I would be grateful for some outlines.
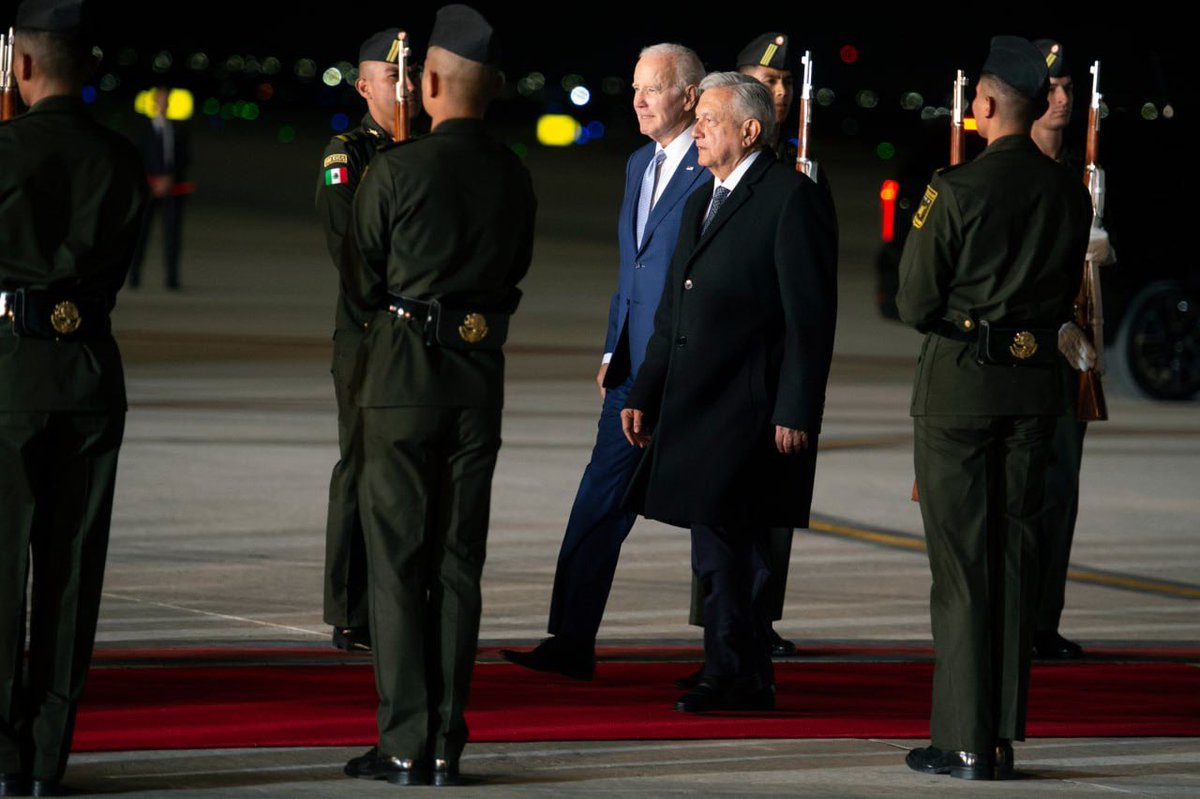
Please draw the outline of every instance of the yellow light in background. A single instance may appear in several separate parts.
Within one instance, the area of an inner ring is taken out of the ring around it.
[[[167,118],[174,121],[182,121],[192,118],[194,111],[194,98],[188,90],[180,88],[169,89],[166,113]],[[155,94],[155,89],[145,89],[135,97],[134,108],[136,112],[148,117],[153,117],[156,111]]]
[[[969,131],[978,131],[976,119],[973,117],[964,117],[963,122],[964,130]]]
[[[580,125],[572,116],[561,114],[545,114],[538,119],[536,131],[538,143],[548,146],[568,146],[575,142],[581,129]]]

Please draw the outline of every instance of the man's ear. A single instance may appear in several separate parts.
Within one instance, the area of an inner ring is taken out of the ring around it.
[[[20,57],[20,61],[16,70],[16,74],[22,82],[27,82],[33,78],[33,59],[28,53],[22,53]]]
[[[758,119],[750,118],[743,123],[743,144],[749,148],[754,146],[759,140],[762,134],[762,126]]]
[[[423,79],[427,81],[428,90],[425,94],[427,99],[436,98],[440,96],[440,77],[436,70],[431,70],[427,68]]]
[[[364,99],[369,101],[370,97],[368,96],[370,84],[363,78],[359,77],[355,82],[354,86],[359,95]]]
[[[698,101],[698,90],[696,85],[689,85],[683,90],[684,98],[684,104],[683,106],[685,111],[693,111]]]

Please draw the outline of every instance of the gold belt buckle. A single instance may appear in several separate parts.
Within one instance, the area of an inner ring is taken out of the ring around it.
[[[56,304],[51,313],[50,321],[53,329],[61,335],[69,335],[78,330],[82,322],[81,315],[76,305],[68,299]]]
[[[1014,335],[1013,341],[1009,348],[1010,353],[1016,358],[1020,360],[1024,360],[1031,357],[1036,353],[1038,346],[1035,336],[1030,331],[1020,331]]]
[[[464,319],[462,324],[458,327],[458,332],[461,338],[466,342],[472,344],[480,342],[488,335],[489,331],[486,319],[482,314],[476,313],[468,313]]]

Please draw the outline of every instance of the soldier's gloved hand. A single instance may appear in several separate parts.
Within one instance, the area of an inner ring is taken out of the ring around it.
[[[1099,266],[1104,266],[1112,263],[1116,260],[1115,251],[1112,247],[1106,230],[1102,227],[1092,227],[1090,231],[1086,258]]]
[[[1072,322],[1067,322],[1061,326],[1058,332],[1058,349],[1074,369],[1083,372],[1090,371],[1096,365],[1096,352],[1088,338],[1080,328]]]

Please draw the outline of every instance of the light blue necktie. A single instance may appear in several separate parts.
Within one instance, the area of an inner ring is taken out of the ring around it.
[[[643,238],[646,225],[653,203],[660,166],[666,160],[666,152],[660,149],[650,163],[643,177],[638,203],[638,211],[636,229],[636,239],[640,248]]]
[[[702,223],[701,234],[705,232],[710,224],[717,214],[720,208],[730,194],[730,190],[722,186],[715,189],[709,210]]]

